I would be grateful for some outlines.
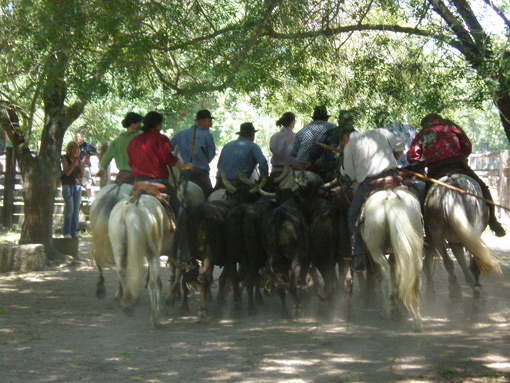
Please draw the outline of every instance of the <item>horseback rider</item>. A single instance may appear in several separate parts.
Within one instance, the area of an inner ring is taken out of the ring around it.
[[[352,132],[344,151],[344,168],[347,175],[353,180],[357,181],[359,185],[353,197],[348,213],[348,226],[351,237],[351,244],[353,260],[353,271],[364,271],[364,259],[363,240],[360,232],[356,228],[356,224],[360,215],[362,206],[368,195],[374,188],[374,181],[389,177],[393,179],[398,176],[397,161],[405,147],[405,141],[397,135],[385,129],[378,129],[362,132]]]
[[[459,126],[435,113],[430,113],[423,118],[421,122],[422,129],[415,138],[407,155],[407,159],[411,165],[420,163],[422,167],[427,167],[427,176],[431,178],[438,179],[448,174],[457,173],[464,174],[472,178],[480,185],[484,198],[488,200],[493,201],[489,188],[468,165],[468,157],[471,153],[472,149],[472,145],[466,134]],[[488,207],[490,215],[488,224],[490,228],[496,236],[501,237],[505,236],[505,230],[497,219],[495,213],[495,208],[493,204],[488,204]]]
[[[132,169],[135,182],[145,181],[162,184],[166,187],[165,193],[170,196],[170,204],[175,215],[177,215],[180,208],[180,203],[177,196],[176,190],[170,185],[168,180],[169,174],[169,167],[175,166],[182,170],[193,170],[193,163],[183,164],[172,154],[172,146],[169,138],[160,133],[162,129],[163,117],[160,113],[153,111],[147,114],[143,120],[143,133],[133,138],[128,146],[129,165]]]

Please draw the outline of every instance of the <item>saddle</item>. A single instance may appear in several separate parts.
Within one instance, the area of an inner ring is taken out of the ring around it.
[[[389,190],[397,187],[401,189],[408,190],[408,187],[403,183],[406,175],[405,172],[398,172],[398,174],[385,176],[380,178],[377,178],[369,182],[368,185],[370,189],[366,196],[365,201],[373,194],[377,192],[382,190],[386,190],[390,192]],[[358,228],[364,221],[365,217],[365,203],[363,203],[358,220],[356,223],[356,231]]]
[[[368,185],[371,191],[370,194],[373,194],[374,192],[390,188],[402,187],[407,189],[407,187],[403,185],[404,178],[400,173],[397,175],[391,175],[384,177],[375,179],[368,183]]]
[[[170,196],[164,192],[166,189],[166,185],[159,183],[155,183],[147,181],[139,181],[134,183],[132,191],[130,195],[131,197],[128,202],[138,204],[140,199],[141,195],[146,194],[155,197],[160,203],[164,209],[170,221],[172,231],[176,231],[176,217],[170,205]]]

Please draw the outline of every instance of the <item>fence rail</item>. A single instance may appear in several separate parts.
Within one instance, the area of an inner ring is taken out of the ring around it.
[[[481,153],[473,153],[469,158],[470,167],[485,181],[490,188],[495,202],[510,208],[510,151],[503,151],[498,153],[487,152]],[[0,156],[0,164],[3,171],[0,171],[0,197],[2,202],[0,208],[1,224],[10,227],[14,224],[21,224],[23,220],[23,201],[21,176],[16,166],[12,148],[8,148],[7,154]],[[93,177],[93,195],[105,184],[113,181],[118,171],[113,162],[105,178]],[[55,198],[54,219],[54,226],[61,226],[63,222],[63,201],[60,187]],[[98,157],[91,157],[92,174],[96,174],[98,170]],[[88,215],[88,206],[85,202],[82,207],[82,214],[80,221],[86,220]],[[499,214],[506,217],[510,216],[509,212],[502,209],[497,209]],[[82,199],[87,203],[87,197],[85,192]]]

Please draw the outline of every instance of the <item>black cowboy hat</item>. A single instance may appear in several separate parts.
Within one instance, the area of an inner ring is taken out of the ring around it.
[[[214,119],[214,117],[212,117],[211,112],[208,110],[201,110],[197,112],[196,119],[197,120],[209,118]]]
[[[253,124],[249,122],[246,122],[240,125],[240,131],[235,134],[237,134],[243,136],[250,136],[256,132],[258,131],[258,130],[254,128]]]

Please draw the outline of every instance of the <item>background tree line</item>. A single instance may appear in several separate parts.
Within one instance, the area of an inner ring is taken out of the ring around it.
[[[44,243],[49,255],[53,254],[51,219],[56,188],[59,181],[59,158],[65,135],[87,125],[87,134],[99,142],[115,136],[119,120],[128,109],[143,112],[157,108],[167,116],[167,129],[178,130],[190,125],[195,111],[203,107],[217,111],[215,134],[219,145],[229,140],[240,122],[265,115],[271,126],[266,128],[269,137],[275,118],[286,110],[295,110],[305,123],[316,104],[326,104],[333,113],[340,109],[357,108],[360,127],[373,128],[373,115],[384,109],[397,118],[416,125],[426,112],[438,111],[471,130],[474,142],[489,141],[492,149],[507,148],[510,132],[510,110],[508,36],[508,1],[424,0],[386,0],[359,2],[354,0],[129,0],[48,0],[40,3],[27,0],[0,0],[0,48],[2,53],[0,101],[1,122],[15,149],[24,182],[25,218],[21,238],[22,243]],[[37,142],[40,150],[34,154],[29,150]]]

